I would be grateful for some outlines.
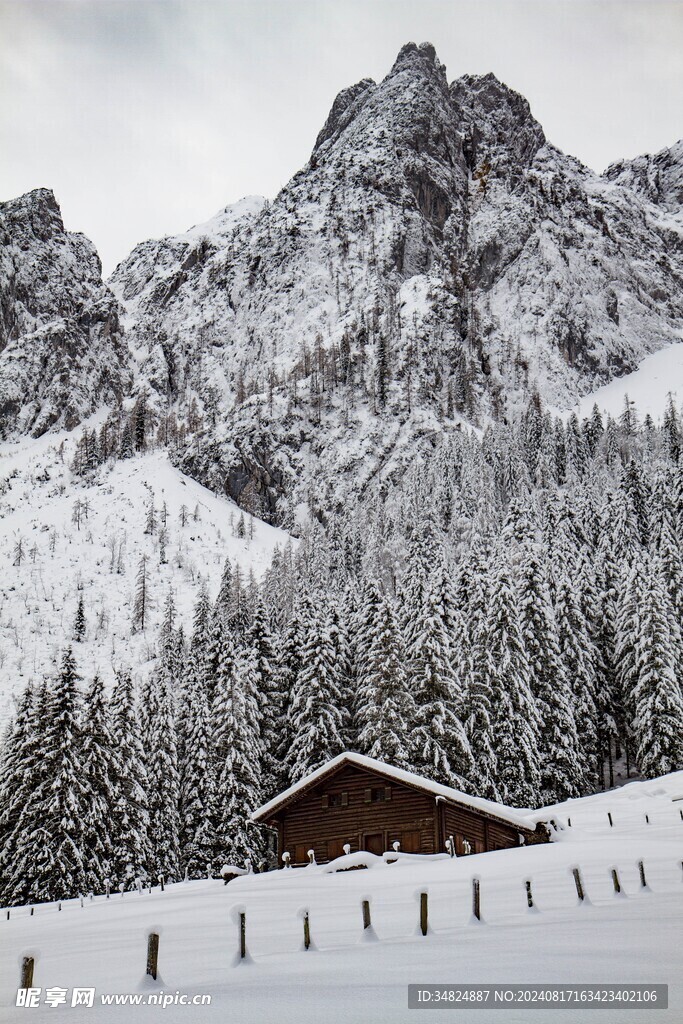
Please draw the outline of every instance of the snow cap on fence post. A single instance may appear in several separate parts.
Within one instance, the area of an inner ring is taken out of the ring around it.
[[[308,907],[303,907],[298,909],[297,916],[302,921],[303,931],[303,937],[302,944],[300,948],[303,952],[311,949],[315,950],[317,948],[312,938],[309,911]]]

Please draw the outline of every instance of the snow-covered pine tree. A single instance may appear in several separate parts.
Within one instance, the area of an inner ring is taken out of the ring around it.
[[[136,579],[136,586],[132,620],[132,628],[133,632],[144,632],[146,626],[148,621],[150,601],[149,574],[146,555],[142,555],[138,567]]]
[[[640,610],[639,628],[635,654],[635,685],[633,700],[636,711],[634,723],[637,762],[642,773],[647,779],[678,770],[683,766],[683,698],[676,672],[682,656],[680,631],[672,622],[668,596],[661,577],[660,565],[655,561],[649,561],[646,566]]]
[[[17,891],[25,879],[29,881],[24,892],[27,900],[33,902],[68,898],[84,891],[87,883],[87,860],[84,844],[85,820],[90,811],[88,788],[84,778],[81,756],[81,745],[79,677],[72,649],[68,647],[64,652],[43,716],[41,775],[24,818],[22,843],[18,846],[16,859],[12,866],[12,878]]]
[[[556,595],[555,612],[562,663],[572,690],[574,715],[579,727],[580,744],[579,753],[581,768],[579,783],[583,792],[590,792],[600,783],[602,776],[602,762],[599,741],[599,716],[596,700],[596,651],[580,603],[576,588],[565,565],[558,565],[556,575]]]
[[[157,524],[157,515],[155,505],[154,493],[150,492],[149,500],[148,500],[146,508],[145,525],[145,534],[152,535],[156,534]]]
[[[376,759],[410,770],[408,723],[414,717],[404,664],[402,643],[394,608],[386,596],[381,599],[374,622],[364,663],[362,689],[364,705],[363,726],[358,738],[360,751]]]
[[[101,677],[96,674],[86,694],[81,734],[81,748],[80,755],[88,803],[88,813],[84,821],[83,838],[83,851],[85,859],[87,883],[90,891],[102,891],[104,879],[112,876],[115,840],[113,826],[113,814],[118,798],[118,757],[115,753],[109,717],[109,709],[105,699],[104,686]]]
[[[150,674],[144,687],[142,704],[143,738],[147,769],[147,797],[149,814],[150,868],[153,875],[163,874],[166,879],[179,878],[179,783],[176,738],[176,720],[172,681],[165,672],[155,668]]]
[[[21,904],[28,898],[31,876],[17,876],[14,871],[20,852],[30,846],[33,798],[41,779],[43,717],[41,711],[44,706],[44,684],[37,693],[29,683],[17,703],[16,714],[6,730],[0,758],[0,902],[4,905]]]
[[[138,877],[145,877],[152,867],[149,834],[149,812],[147,798],[147,779],[140,718],[131,671],[123,668],[117,671],[110,703],[112,741],[116,755],[117,776],[116,801],[112,811],[113,877],[127,882]]]
[[[333,621],[329,604],[322,596],[317,605],[317,613],[310,616],[304,624],[304,641],[301,658],[301,666],[294,685],[288,712],[288,726],[292,739],[287,759],[290,781],[295,782],[344,750],[340,687],[341,674],[337,651],[332,633]]]
[[[262,764],[260,772],[261,786],[264,799],[268,799],[279,791],[282,781],[281,763],[277,754],[284,706],[284,697],[279,688],[280,681],[275,648],[275,638],[272,633],[263,601],[258,597],[252,614],[251,623],[246,634],[246,645],[254,652],[256,671],[256,691],[260,709],[260,722],[262,745]]]
[[[214,606],[214,610],[227,618],[229,614],[230,608],[232,590],[233,574],[230,558],[226,558],[223,569],[218,593]]]
[[[212,753],[212,724],[210,720],[207,690],[197,672],[189,672],[184,710],[187,716],[183,756],[180,768],[180,852],[182,870],[192,878],[205,877],[206,867],[213,859],[215,848],[213,806],[215,795],[215,768]]]
[[[262,802],[260,778],[261,764],[261,728],[258,697],[256,690],[258,675],[254,650],[245,650],[238,653],[229,669],[219,677],[213,712],[215,732],[215,747],[218,755],[215,809],[216,854],[222,861],[243,866],[248,863],[256,867],[265,857],[265,843],[262,830],[250,821],[251,815]]]
[[[485,674],[491,694],[493,742],[497,760],[496,785],[504,802],[523,807],[535,806],[539,803],[541,783],[539,746],[540,716],[531,690],[529,665],[521,633],[515,592],[505,554],[500,549],[495,560],[489,588],[489,603],[485,628],[480,639],[484,644]]]
[[[74,623],[73,639],[77,642],[81,642],[85,638],[86,628],[86,621],[82,591],[79,591],[79,595]]]
[[[644,564],[641,558],[632,565],[630,569],[626,568],[619,583],[616,613],[615,636],[616,687],[623,712],[623,739],[626,751],[627,767],[627,774],[630,773],[631,754],[633,749],[633,725],[636,715],[636,708],[634,696],[638,678],[636,652],[640,626]]]
[[[497,775],[497,762],[493,732],[493,718],[492,695],[487,646],[487,628],[489,599],[488,588],[488,565],[480,550],[475,550],[468,560],[468,599],[461,611],[462,622],[454,639],[454,672],[463,680],[470,678],[467,688],[465,725],[474,759],[473,784],[475,794],[492,799],[499,799],[500,795],[496,781]],[[463,577],[460,573],[461,587]]]
[[[525,547],[518,577],[518,601],[521,634],[529,665],[531,691],[537,703],[540,718],[539,745],[541,780],[541,799],[544,804],[559,802],[580,795],[577,781],[581,771],[576,724],[572,707],[573,697],[563,665],[557,630],[544,563],[532,544]]]
[[[416,609],[405,644],[406,662],[412,699],[412,717],[409,722],[411,762],[414,772],[444,784],[468,790],[473,786],[474,764],[470,744],[460,717],[464,710],[456,705],[456,682],[453,669],[453,657],[448,635],[444,626],[444,619],[452,615],[452,607],[447,614],[443,608],[444,588],[441,574],[437,571],[426,580],[423,601]]]

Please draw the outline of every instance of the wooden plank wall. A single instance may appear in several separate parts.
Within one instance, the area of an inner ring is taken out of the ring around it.
[[[349,766],[281,811],[283,850],[291,853],[292,863],[304,863],[307,849],[314,849],[316,860],[321,864],[341,854],[344,843],[349,843],[352,852],[368,847],[363,838],[369,834],[378,835],[382,850],[391,849],[393,842],[399,841],[404,852],[437,853],[436,802],[432,796],[397,784],[353,766]],[[385,788],[390,798],[380,802],[366,802],[367,791],[374,788]],[[330,805],[335,796],[345,800],[345,805]]]

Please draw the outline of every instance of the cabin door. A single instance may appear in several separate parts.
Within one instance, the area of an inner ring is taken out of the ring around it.
[[[364,834],[363,848],[367,851],[381,857],[385,850],[384,834],[380,832],[381,833]]]

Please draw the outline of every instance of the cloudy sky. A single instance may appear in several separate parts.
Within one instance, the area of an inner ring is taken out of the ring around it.
[[[248,193],[271,196],[303,165],[337,91],[363,77],[383,78],[405,41],[433,41],[451,79],[465,72],[493,72],[524,95],[552,141],[599,171],[616,158],[661,149],[683,135],[683,2],[650,0],[177,0],[0,0],[0,201],[42,185],[54,188],[68,229],[85,231],[96,243],[107,273],[142,238],[181,231]]]

